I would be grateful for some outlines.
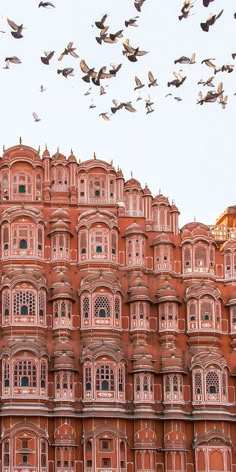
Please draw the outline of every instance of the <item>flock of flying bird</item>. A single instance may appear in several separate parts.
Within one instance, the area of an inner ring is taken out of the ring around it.
[[[99,94],[102,95],[106,94],[108,85],[106,81],[119,76],[122,63],[112,63],[108,66],[102,66],[97,69],[88,65],[85,59],[80,57],[72,41],[69,41],[67,45],[57,58],[60,63],[67,56],[79,61],[79,66],[82,73],[82,80],[90,85],[84,96],[92,94],[95,87],[99,87]],[[129,28],[138,27],[139,15],[136,15],[124,21],[124,28],[114,32],[109,32],[109,27],[106,23],[108,18],[108,14],[104,14],[99,20],[95,21],[92,26],[96,28],[95,40],[101,47],[103,43],[114,44],[122,44],[122,53],[125,59],[132,63],[136,63],[141,57],[147,55],[148,51],[143,50],[136,46],[131,45],[129,39],[124,39],[124,32]],[[224,110],[226,106],[228,97],[224,93],[223,82],[220,80],[216,86],[213,82],[218,72],[232,73],[234,69],[234,64],[225,64],[218,66],[213,58],[205,58],[200,63],[204,64],[212,70],[212,74],[209,78],[199,80],[197,84],[210,89],[207,92],[199,91],[196,103],[200,105],[207,103],[218,102]],[[144,109],[147,115],[154,111],[153,107],[154,103],[150,95],[150,91],[159,85],[157,79],[151,70],[146,71],[148,83],[143,83],[137,75],[134,75],[134,91],[141,91],[147,84],[149,92],[147,98],[144,99],[145,104]],[[105,111],[98,114],[106,121],[109,121],[112,116],[120,110],[123,109],[133,113],[137,111],[131,101],[121,101],[113,99],[109,111]],[[183,86],[187,76],[183,74],[183,68],[179,71],[173,71],[173,78],[166,83],[168,88],[178,89]],[[185,20],[194,13],[195,0],[183,0],[182,6],[178,17],[179,21]],[[219,13],[215,14],[210,13],[206,19],[199,24],[203,32],[207,32],[223,14],[223,8]],[[11,29],[11,35],[16,39],[20,39],[24,37],[23,31],[25,28],[22,24],[18,25],[11,19],[7,17],[7,22]],[[174,60],[174,64],[191,65],[196,63],[195,52],[190,57],[182,56]],[[75,66],[71,67],[61,67],[56,69],[58,75],[68,78],[74,76]],[[49,66],[56,53],[55,51],[47,51],[41,54],[40,60],[45,66]],[[5,65],[4,69],[9,69],[12,64],[21,64],[21,59],[17,56],[7,56],[5,59]],[[149,0],[132,0],[137,13],[141,13],[143,4]],[[57,8],[52,2],[39,1],[38,8]],[[179,102],[183,99],[169,92],[165,94],[165,98],[170,96]],[[208,8],[214,0],[201,0],[204,7]],[[42,121],[36,112],[32,112],[35,122]],[[89,109],[97,108],[92,98],[92,100]],[[43,92],[48,88],[41,84],[40,91]],[[236,59],[236,53],[231,53],[232,60]],[[143,98],[140,94],[136,99],[137,102]],[[236,19],[236,12],[233,17]]]

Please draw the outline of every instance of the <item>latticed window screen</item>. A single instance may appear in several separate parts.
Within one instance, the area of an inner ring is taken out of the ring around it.
[[[44,316],[45,312],[45,295],[41,290],[39,293],[39,314],[40,316]]]
[[[112,367],[108,365],[102,365],[96,369],[96,390],[110,390],[114,391],[114,385],[115,387],[114,380],[114,371]]]
[[[44,388],[45,386],[46,388],[46,364],[44,363],[41,364],[40,380],[40,386]]]
[[[227,389],[226,373],[224,371],[222,374],[222,394],[225,395],[226,395],[227,391],[226,389]]]
[[[141,390],[140,382],[140,378],[138,375],[136,378],[136,390],[137,392]]]
[[[37,375],[36,366],[31,361],[23,360],[25,361],[20,361],[14,365],[14,387],[23,387],[21,386],[36,387],[37,385]]]
[[[111,312],[110,301],[108,297],[100,296],[99,296],[95,299],[94,308],[94,316],[97,317],[109,317],[111,316]]]
[[[166,392],[170,392],[170,377],[168,376],[166,376],[165,381],[165,390]]]
[[[211,371],[207,373],[206,378],[206,391],[208,394],[215,393],[219,394],[219,375],[218,373],[214,371]]]
[[[86,367],[85,370],[85,382],[86,390],[91,390],[92,384],[92,378],[91,371],[91,367]]]
[[[87,296],[83,298],[83,317],[85,318],[89,318],[90,316],[90,301],[89,296],[88,298]]]
[[[194,377],[195,383],[195,392],[196,396],[198,394],[202,394],[202,374],[200,372],[196,372]]]
[[[9,365],[7,362],[4,366],[4,385],[5,387],[9,387],[10,385],[10,370]]]
[[[177,392],[178,390],[178,378],[175,374],[173,377],[173,391]]]
[[[115,319],[119,319],[120,317],[120,299],[116,297],[115,300]]]
[[[9,315],[10,313],[10,292],[5,290],[3,293],[3,314],[5,315]]]
[[[33,292],[29,291],[18,291],[14,293],[13,302],[13,312],[14,316],[16,316],[22,314],[22,315],[29,314],[35,314],[35,295]]]
[[[123,391],[123,369],[121,366],[119,369],[118,377],[119,391]]]

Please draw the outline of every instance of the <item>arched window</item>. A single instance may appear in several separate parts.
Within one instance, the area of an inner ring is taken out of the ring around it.
[[[97,296],[95,299],[94,306],[94,316],[96,317],[103,318],[107,318],[111,316],[111,310],[110,301],[108,297],[101,296]]]
[[[134,375],[134,401],[137,402],[151,402],[154,400],[153,393],[153,374],[149,373],[140,373]]]
[[[219,403],[227,401],[227,372],[226,368],[221,369],[217,366],[213,367],[206,367],[204,368],[193,368],[193,403],[199,403],[203,402],[214,403]]]

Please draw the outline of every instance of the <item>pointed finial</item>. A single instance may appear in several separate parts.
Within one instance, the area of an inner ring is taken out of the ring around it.
[[[113,165],[113,160],[111,160],[111,165]]]
[[[80,158],[78,162],[79,162],[80,165],[81,163],[81,159]]]
[[[96,161],[96,153],[94,151],[93,156],[93,157]]]
[[[73,150],[71,148],[71,155],[73,155]]]
[[[37,153],[38,152],[39,155],[40,153],[40,145],[39,145],[38,149]]]
[[[57,147],[57,155],[59,152],[59,147]]]
[[[194,222],[196,222],[196,217],[194,215]]]
[[[3,152],[5,152],[5,145],[3,145]]]
[[[131,170],[131,178],[133,178],[133,172]]]
[[[159,188],[159,194],[161,194],[161,188]]]
[[[45,142],[45,150],[47,151],[48,150],[47,145]]]
[[[22,138],[20,136],[19,140],[19,144],[22,144]]]

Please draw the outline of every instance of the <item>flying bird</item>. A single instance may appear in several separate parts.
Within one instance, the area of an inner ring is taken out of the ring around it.
[[[222,9],[219,14],[210,14],[205,22],[200,23],[200,25],[202,29],[204,32],[208,32],[209,31],[209,27],[213,25],[216,21],[222,14],[224,10]]]
[[[90,82],[90,78],[94,84],[98,86],[100,86],[100,80],[102,79],[114,77],[114,74],[109,73],[111,72],[106,72],[106,68],[105,66],[101,68],[100,68],[98,72],[95,71],[95,67],[90,69],[84,60],[80,60],[80,67],[83,73],[85,73],[85,75],[81,78],[86,82]]]
[[[46,2],[40,1],[40,4],[39,2],[38,7],[45,7],[43,8],[47,7],[51,7],[55,8],[54,4],[50,2]]]
[[[106,121],[110,121],[109,114],[106,112],[102,112],[104,113],[100,113],[99,116],[100,116]]]
[[[73,47],[73,42],[69,42],[67,46],[64,50],[60,55],[58,59],[58,61],[61,61],[65,55],[69,55],[70,54],[72,56],[76,58],[80,58],[79,57],[77,53],[75,53],[76,47]]]
[[[117,38],[121,38],[123,37],[122,32],[123,34],[123,30],[120,30],[115,33],[110,33],[109,38],[110,36],[110,38],[113,43],[116,42],[117,42]]]
[[[193,8],[193,3],[192,5],[191,0],[184,0],[184,3],[181,9],[181,15],[179,15],[178,19],[180,20],[188,18],[189,15],[192,8]]]
[[[90,103],[89,109],[92,109],[96,107],[96,106],[93,101],[92,99],[91,101],[91,105]]]
[[[146,105],[146,111],[147,109],[146,114],[149,114],[155,111],[152,107],[151,105]]]
[[[211,2],[215,0],[203,0],[203,5],[204,7],[208,7]]]
[[[129,39],[127,39],[122,42],[122,43],[124,47],[123,54],[124,55],[132,62],[136,62],[137,60],[137,56],[142,56],[148,53],[148,52],[139,50],[139,47],[135,48],[132,47],[129,42]]]
[[[102,85],[100,85],[100,89],[99,94],[102,95],[106,94],[106,91],[104,86]]]
[[[52,51],[48,52],[44,52],[45,56],[43,56],[40,58],[43,64],[48,65],[49,65],[49,63],[53,56],[55,52],[56,51]]]
[[[125,26],[128,27],[130,26],[137,27],[139,26],[136,24],[137,20],[139,17],[140,16],[135,16],[135,17],[128,19],[130,20],[125,20]]]
[[[141,12],[141,9],[143,4],[145,0],[134,0],[134,5],[138,12]]]
[[[100,30],[100,36],[96,36],[95,38],[97,42],[101,45],[103,40],[104,42],[105,40],[108,36],[107,30],[109,29],[109,26],[107,26],[105,27],[104,28]]]
[[[7,57],[5,58],[5,62],[7,62],[15,64],[21,64],[21,60],[16,56],[11,56],[13,57]]]
[[[41,117],[40,119],[39,116],[38,117],[37,113],[33,112],[32,114],[34,118],[34,121],[37,122],[41,121]]]
[[[70,67],[66,68],[65,68],[61,70],[62,69],[58,69],[57,72],[58,74],[62,74],[66,79],[69,76],[74,76],[73,71],[74,73],[74,69],[72,68],[68,68]]]
[[[122,65],[123,64],[118,64],[112,63],[109,65],[113,68],[109,70],[109,73],[114,76],[116,76],[117,73],[120,69]]]
[[[100,21],[95,21],[95,26],[96,24],[97,28],[102,29],[104,29],[105,25],[104,24],[108,16],[108,14],[104,14],[106,15],[103,15]]]
[[[182,77],[180,73],[176,72],[173,72],[173,74],[175,78],[174,80],[168,82],[167,85],[168,87],[172,85],[178,88],[179,87],[181,86],[186,79],[186,75],[185,77]]]
[[[220,105],[221,103],[222,109],[225,109],[228,99],[228,96],[223,97],[223,95],[220,95],[219,100]]]
[[[7,17],[7,21],[9,25],[14,31],[11,31],[12,36],[17,39],[23,38],[22,31],[24,29],[23,24],[19,25],[18,25],[13,21],[8,18]]]
[[[144,84],[142,84],[141,80],[136,76],[135,75],[135,79],[136,87],[135,85],[134,90],[136,90],[140,89],[146,85]]]
[[[113,114],[117,111],[123,108],[130,112],[136,112],[136,109],[132,106],[131,102],[120,102],[116,100],[112,100],[115,106],[116,107],[111,107],[111,110]]]
[[[198,85],[201,84],[204,86],[215,87],[215,86],[212,81],[213,81],[214,77],[215,76],[212,76],[210,77],[205,81],[202,79],[199,80]]]
[[[158,86],[157,81],[157,79],[155,79],[151,71],[149,71],[148,74],[148,78],[149,82],[148,87],[154,86]]]
[[[47,87],[44,87],[42,84],[40,87],[40,92],[43,92],[47,90]]]
[[[92,89],[92,87],[88,87],[90,88],[84,93],[84,96],[86,96],[90,94]]]
[[[175,65],[176,63],[185,64],[192,64],[196,63],[195,58],[195,53],[193,53],[191,57],[191,58],[184,56],[179,57],[179,58],[174,61]]]

